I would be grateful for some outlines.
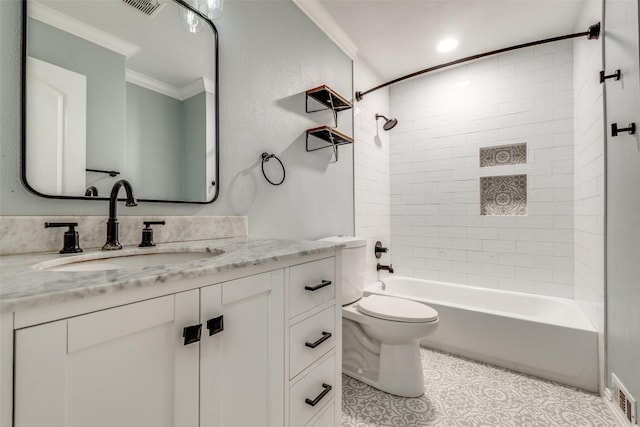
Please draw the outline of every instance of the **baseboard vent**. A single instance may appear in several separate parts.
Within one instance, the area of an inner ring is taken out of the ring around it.
[[[620,415],[622,415],[628,426],[635,426],[637,422],[636,401],[627,390],[615,374],[612,373],[612,379],[611,400],[614,405],[613,405]]]

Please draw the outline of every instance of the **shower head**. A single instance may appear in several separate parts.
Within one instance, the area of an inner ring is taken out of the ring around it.
[[[379,114],[376,114],[376,120],[383,118],[385,121],[383,128],[386,132],[390,130],[396,126],[398,122],[397,119],[393,118],[392,119],[388,119],[384,116]]]

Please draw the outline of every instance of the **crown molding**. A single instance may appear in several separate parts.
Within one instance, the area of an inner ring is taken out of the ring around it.
[[[103,31],[42,4],[36,1],[29,2],[28,12],[28,16],[32,18],[67,32],[110,50],[114,51],[128,58],[140,50],[140,47],[127,41],[114,36],[111,34]]]
[[[205,91],[209,93],[215,93],[213,82],[205,77],[203,77],[187,85],[180,89],[181,100],[184,100]]]
[[[180,89],[161,81],[152,78],[144,74],[134,71],[130,69],[126,69],[125,78],[127,82],[137,85],[152,91],[180,100],[182,100],[180,96]]]
[[[133,84],[178,100],[183,101],[204,91],[215,94],[213,82],[204,77],[200,78],[189,84],[181,88],[176,87],[148,76],[130,69],[126,69],[125,77],[126,81]]]
[[[292,0],[325,34],[353,60],[357,55],[357,46],[350,37],[346,34],[342,28],[320,3],[318,0]]]

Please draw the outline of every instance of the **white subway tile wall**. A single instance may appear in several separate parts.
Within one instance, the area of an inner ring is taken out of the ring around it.
[[[602,42],[581,43],[576,39],[574,46],[574,128],[575,135],[574,152],[574,269],[574,298],[599,333],[600,375],[604,379],[604,193],[604,167],[605,163],[604,148],[603,86],[597,78],[599,71],[603,69],[601,50]],[[595,22],[601,19],[602,5],[599,0],[586,2],[581,15],[576,22]],[[602,389],[607,381],[602,381]]]
[[[394,86],[390,89],[390,112],[400,123],[391,131],[390,152],[391,238],[394,266],[397,273],[415,277],[563,297],[573,297],[574,289],[573,209],[574,199],[573,93],[574,87],[573,42],[565,41],[520,50],[429,75]],[[480,216],[480,177],[526,174],[529,197],[526,216]],[[480,167],[479,148],[527,143],[527,162],[522,164]],[[459,81],[470,81],[469,86],[457,87]]]
[[[383,122],[375,119],[376,113],[389,117],[389,91],[385,89],[368,95],[361,101],[354,104],[354,140],[355,224],[356,235],[367,240],[365,283],[374,283],[379,277],[375,267],[378,261],[386,265],[390,264],[392,258],[397,255],[395,247],[391,247],[390,228],[390,182],[389,159],[389,133],[382,129]],[[363,61],[355,60],[354,65],[354,82],[355,90],[364,90],[382,83]],[[376,241],[380,241],[391,250],[379,260],[374,257],[374,249]],[[388,274],[381,271],[381,275]]]

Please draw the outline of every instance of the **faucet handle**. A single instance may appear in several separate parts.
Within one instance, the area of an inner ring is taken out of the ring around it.
[[[382,253],[386,253],[388,252],[388,248],[382,246],[382,245],[381,241],[377,241],[375,245],[374,254],[375,252],[375,257],[379,259],[382,255]]]
[[[153,239],[153,229],[149,226],[154,225],[165,225],[165,221],[163,220],[161,221],[142,221],[145,227],[142,231],[142,242],[137,246],[142,247],[151,247],[156,245]]]
[[[78,222],[44,222],[44,228],[57,227],[69,227],[67,231],[64,234],[63,248],[58,252],[62,254],[69,253],[78,253],[83,251],[79,245],[79,234],[74,228],[78,226]]]

